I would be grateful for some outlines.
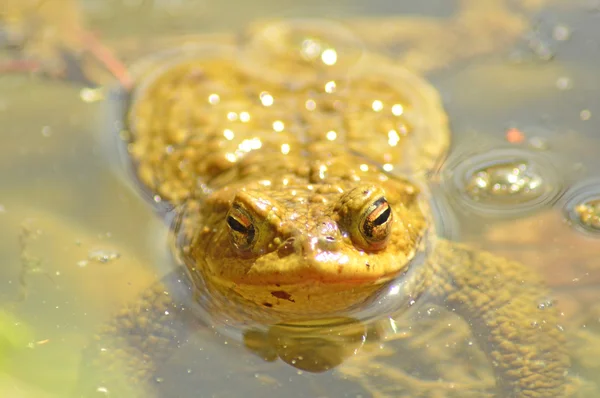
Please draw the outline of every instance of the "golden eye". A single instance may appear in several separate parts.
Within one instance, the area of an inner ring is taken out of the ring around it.
[[[381,249],[386,242],[390,234],[393,217],[392,211],[387,201],[383,196],[370,205],[365,212],[360,224],[359,225],[360,231],[367,243],[374,249]]]
[[[231,240],[232,242],[238,249],[243,251],[248,250],[252,247],[256,237],[256,231],[251,218],[244,209],[234,205],[230,210],[227,216],[226,220],[229,227]]]

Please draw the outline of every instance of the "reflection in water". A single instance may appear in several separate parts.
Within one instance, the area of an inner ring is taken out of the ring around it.
[[[277,357],[294,367],[305,371],[317,373],[328,371],[337,367],[350,357],[357,354],[367,338],[367,329],[360,321],[349,319],[331,319],[270,326],[267,332],[251,329],[244,332],[244,345],[268,361],[272,361]]]
[[[467,325],[462,325],[455,319],[441,316],[425,322],[425,327],[419,327],[417,322],[412,321],[401,325],[397,322],[392,322],[388,325],[393,332],[382,333],[385,335],[398,337],[399,341],[382,344],[365,344],[360,351],[361,355],[349,358],[345,365],[341,366],[339,375],[352,377],[366,387],[367,392],[390,396],[406,395],[433,395],[437,394],[445,396],[469,394],[469,388],[482,393],[493,385],[491,370],[486,367],[487,361],[479,350],[475,349]],[[431,65],[444,65],[454,58],[450,51],[445,50],[453,46],[449,44],[443,49],[438,48],[441,40],[431,40],[432,37],[443,38],[447,37],[449,41],[459,38],[477,37],[482,39],[473,46],[465,44],[463,40],[455,40],[461,43],[462,54],[484,52],[489,45],[482,35],[473,35],[477,30],[476,25],[487,25],[479,31],[494,31],[488,28],[491,22],[503,21],[501,17],[494,19],[479,18],[473,8],[462,13],[461,25],[455,25],[457,33],[449,30],[442,24],[437,24],[428,19],[409,18],[404,20],[405,24],[388,19],[388,24],[392,24],[397,28],[395,42],[404,44],[415,51],[407,51],[414,65],[420,66],[426,70],[431,69]],[[525,170],[519,169],[516,173],[514,167],[505,167],[508,163],[498,167],[480,169],[481,174],[470,180],[476,184],[470,187],[478,189],[474,196],[479,198],[478,203],[493,201],[492,206],[507,206],[504,200],[494,201],[500,198],[515,201],[519,204],[521,200],[534,201],[544,196],[547,192],[538,188],[545,187],[547,175],[545,167],[527,167],[539,165],[535,162],[531,164],[519,162],[525,166]],[[589,249],[569,255],[563,249],[560,261],[553,260],[551,255],[545,252],[549,242],[556,242],[556,238],[562,230],[559,222],[551,228],[541,228],[536,223],[532,225],[521,225],[509,236],[517,242],[503,244],[507,249],[519,243],[525,243],[529,244],[529,258],[523,261],[528,264],[541,264],[540,269],[545,273],[549,264],[555,264],[549,273],[553,275],[565,275],[561,268],[572,269],[572,264],[582,259],[589,265],[587,276],[593,276],[593,253]],[[596,387],[593,381],[597,381],[598,365],[594,358],[600,357],[593,348],[600,346],[597,337],[600,333],[597,329],[598,323],[597,307],[592,311],[582,310],[585,314],[571,322],[571,329],[567,328],[569,335],[571,353],[581,377],[585,377],[587,385],[579,392],[588,396],[596,396]],[[132,272],[128,279],[117,272],[104,279],[94,277],[94,273],[85,273],[86,277],[78,276],[87,283],[78,283],[74,277],[72,283],[63,283],[63,289],[77,291],[78,297],[82,297],[83,302],[93,306],[100,306],[103,301],[119,302],[126,301],[139,289],[128,289],[130,281],[144,279],[139,267],[138,272]],[[270,335],[260,331],[253,337],[260,353],[260,343],[269,343],[276,348],[271,351],[267,348],[263,356],[273,360],[275,354],[289,363],[298,363],[299,358],[310,358],[314,353],[305,351],[305,347],[293,337],[287,338],[282,330],[275,328]],[[572,202],[574,211],[567,211],[575,227],[580,226],[593,234],[595,230],[594,223],[598,215],[597,186],[584,197],[579,197],[579,203]],[[311,59],[329,60],[323,64],[343,65],[343,54],[336,52],[333,58],[326,43],[308,40],[303,42],[306,56]],[[325,343],[322,347],[329,347],[322,351],[328,353],[329,358],[320,358],[317,353],[316,361],[324,367],[335,365],[340,358],[353,350],[353,346],[359,342],[351,338],[347,342],[349,351],[345,351],[335,338],[330,347]],[[53,140],[63,150],[57,152],[59,158],[73,149],[72,144],[74,137],[61,138],[61,133],[72,128],[71,126],[56,124],[53,130]],[[482,184],[488,187],[496,185],[490,183],[490,179],[500,183],[500,188],[497,193],[504,194],[502,187],[510,187],[517,181],[514,190],[521,199],[513,199],[512,194],[497,196],[480,190]],[[380,31],[383,37],[390,29],[381,29],[379,24],[362,20],[355,24],[366,28],[369,43],[378,43],[375,33]],[[74,185],[73,196],[81,194],[82,185],[77,182],[77,170],[88,164],[90,159],[80,155],[79,163],[72,168],[75,172],[65,173]],[[139,225],[146,225],[144,221],[149,214],[144,213],[144,217],[136,218],[139,227],[120,237],[124,246],[131,245],[129,235],[143,235],[146,231]],[[34,295],[33,299],[45,302],[56,296],[52,291],[46,295],[41,293],[37,282],[34,278],[27,281]],[[65,260],[69,255],[59,250],[67,245],[62,241],[55,245],[59,253],[52,254],[51,258],[62,259],[67,269],[71,266],[77,265],[77,261]],[[101,281],[112,287],[121,284],[119,299],[108,297],[103,292]],[[101,203],[93,202],[86,204],[99,210],[118,207],[119,203],[102,199]],[[514,26],[524,26],[521,19],[517,18],[511,20],[518,23],[510,25],[515,29],[498,29],[504,37],[509,37],[522,29]],[[20,376],[27,381],[35,378],[31,384],[36,384],[44,378],[43,373],[52,374],[50,369],[33,372],[28,377]],[[153,256],[144,257],[120,248],[109,253],[123,253],[122,260],[140,257],[145,262]],[[229,372],[236,373],[237,356],[225,362],[222,368],[223,374]],[[79,326],[89,321],[73,319],[71,309],[67,309],[63,315],[68,324]],[[401,130],[387,135],[384,140],[390,145],[401,140]],[[106,264],[114,270],[127,269],[130,264],[119,261]],[[273,105],[273,97],[270,92],[259,97],[263,106]],[[34,317],[29,317],[25,312],[25,318],[35,320],[46,311],[46,306],[40,304]],[[31,253],[32,258],[46,260],[50,255],[50,251]],[[116,230],[125,218],[130,219],[131,215],[126,212],[111,224]],[[25,106],[29,119],[31,114],[36,114],[34,101],[29,101]],[[536,231],[541,238],[533,242],[527,242],[527,232]],[[28,364],[43,363],[43,354],[38,354],[38,357],[31,357]],[[55,319],[44,323],[44,332],[57,326]],[[324,84],[325,91],[330,94],[336,90],[344,89],[340,86],[336,87]],[[57,222],[49,231],[64,233],[61,223]],[[16,244],[17,229],[5,242]],[[2,158],[10,161],[16,157],[13,153],[4,153]],[[211,369],[212,362],[207,360],[199,370]],[[225,391],[232,386],[243,381],[231,379],[230,385],[223,387]],[[452,223],[451,231],[459,232],[460,223]],[[23,180],[31,180],[37,178],[33,170]],[[315,365],[314,361],[302,364],[308,371]],[[50,346],[60,339],[64,339],[64,334],[58,334],[56,339],[50,341]],[[495,15],[499,16],[503,15],[504,7],[500,5]],[[81,261],[87,257],[87,252],[79,255],[76,260]],[[1,319],[3,323],[21,322],[11,319]],[[23,164],[26,169],[35,156],[30,154],[31,159]],[[542,181],[541,185],[532,188],[531,182]],[[372,102],[373,110],[379,109],[379,103]],[[398,370],[400,362],[404,366],[405,372]],[[285,385],[286,378],[282,377],[277,380]],[[290,151],[289,147],[281,146],[281,151]],[[341,134],[329,134],[338,140]],[[40,199],[27,196],[27,200],[40,200]],[[542,256],[546,261],[537,260],[536,256]],[[14,211],[12,207],[8,206],[12,217]],[[86,271],[96,272],[90,267],[86,267]],[[239,120],[244,119],[243,113],[239,113]],[[501,2],[488,2],[485,4],[501,4]],[[571,243],[562,243],[566,247],[571,247]],[[23,345],[23,341],[16,341],[16,345]],[[91,288],[78,290],[83,285]],[[87,231],[94,228],[86,224]],[[333,381],[335,377],[328,377],[327,381]],[[584,116],[589,120],[589,115],[587,111]],[[275,372],[276,366],[268,370]],[[472,396],[483,396],[476,392]],[[282,123],[282,130],[288,125]],[[91,140],[84,143],[91,146]],[[491,46],[495,51],[499,46]],[[100,261],[107,256],[99,256]],[[89,313],[93,313],[89,308],[85,308]],[[220,350],[216,355],[224,355]],[[75,34],[67,37],[80,37]],[[470,197],[466,194],[461,200]],[[21,213],[27,216],[30,211]],[[313,105],[307,102],[307,108]],[[526,2],[530,5],[537,2]],[[7,147],[9,152],[14,148]],[[64,302],[57,303],[62,307]],[[575,237],[572,241],[579,242]],[[318,52],[320,57],[314,57]],[[332,357],[334,362],[328,362]],[[425,57],[418,57],[424,53]],[[208,380],[209,384],[215,380]],[[145,248],[139,251],[144,253]],[[550,237],[542,234],[548,233]],[[41,116],[44,112],[38,112]],[[20,192],[18,188],[14,192]],[[146,281],[150,277],[146,275]],[[150,346],[149,351],[154,350]],[[98,184],[102,183],[100,178]],[[539,218],[538,223],[542,223]]]
[[[568,360],[555,309],[546,305],[547,293],[537,277],[522,265],[448,241],[427,239],[429,210],[419,188],[401,175],[385,175],[374,163],[391,172],[397,164],[413,171],[429,170],[446,149],[448,138],[444,112],[433,89],[424,81],[378,54],[367,54],[362,69],[341,70],[328,69],[334,58],[311,57],[304,56],[305,40],[282,42],[290,51],[284,51],[273,65],[287,83],[278,88],[258,75],[249,73],[232,48],[213,46],[182,51],[180,59],[169,59],[167,66],[151,68],[134,93],[129,118],[130,154],[139,164],[139,178],[168,201],[190,205],[174,231],[184,244],[176,248],[191,279],[192,295],[209,316],[199,319],[216,328],[215,319],[222,318],[234,326],[277,323],[261,335],[257,329],[246,335],[246,343],[268,360],[277,356],[296,367],[321,372],[339,364],[355,351],[319,334],[329,328],[313,325],[299,333],[297,320],[347,315],[370,305],[386,311],[374,319],[359,319],[377,324],[385,317],[394,316],[417,300],[428,299],[464,317],[471,324],[479,347],[487,354],[497,380],[497,392],[512,394],[541,394],[549,397],[563,395]],[[145,296],[141,303],[127,309],[102,333],[86,362],[98,364],[101,380],[95,385],[111,391],[113,376],[102,368],[104,363],[122,360],[132,372],[131,383],[142,383],[155,373],[163,358],[185,339],[174,326],[195,314],[191,306],[184,306],[164,293],[170,290],[159,285]],[[370,297],[397,278],[406,281],[391,312]],[[322,83],[327,94],[335,94],[331,106],[318,110],[325,129],[304,105]],[[396,117],[407,115],[413,120],[400,145],[390,137],[390,129],[401,132]],[[273,132],[259,123],[279,118],[277,103],[282,98],[288,120]],[[152,354],[148,352],[148,343],[131,335],[156,336]],[[276,93],[273,104],[258,103],[262,92]],[[382,124],[378,137],[362,128],[363,124]],[[314,41],[326,31],[309,32],[300,33]],[[411,261],[421,251],[428,254],[423,264]],[[385,110],[392,114],[390,121],[373,116]],[[289,144],[295,151],[279,151],[282,144]],[[303,80],[297,81],[297,68],[303,69]],[[363,342],[364,331],[352,340]],[[368,145],[383,137],[385,144]],[[297,22],[290,21],[291,31],[297,30]],[[415,145],[426,140],[429,145]]]
[[[570,349],[573,353],[575,369],[580,372],[579,383],[581,383],[580,394],[585,397],[592,397],[597,396],[598,390],[596,385],[598,374],[600,374],[600,306],[596,301],[579,314],[572,322],[572,332],[570,340]]]
[[[383,340],[378,344],[366,344],[358,356],[351,358],[339,368],[340,374],[364,385],[372,396],[391,397],[486,397],[493,396],[494,381],[492,367],[483,352],[478,349],[475,336],[467,323],[455,315],[435,306],[421,306],[417,310],[408,316],[391,319],[378,325],[377,333]]]

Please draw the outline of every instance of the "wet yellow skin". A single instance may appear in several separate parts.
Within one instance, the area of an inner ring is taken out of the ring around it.
[[[219,291],[234,291],[242,297],[279,314],[276,322],[337,312],[360,302],[405,270],[427,230],[425,201],[414,183],[381,170],[381,165],[390,170],[405,168],[409,174],[424,174],[444,152],[449,142],[446,120],[434,89],[402,68],[392,66],[376,55],[350,51],[332,67],[274,53],[270,43],[247,54],[226,46],[198,49],[196,54],[213,53],[213,57],[178,64],[139,92],[129,116],[135,136],[129,151],[139,163],[139,174],[143,182],[168,202],[197,205],[190,231],[191,274]],[[358,226],[368,207],[379,197],[385,197],[392,209],[391,233],[385,245],[378,249],[364,242]],[[252,221],[257,237],[251,248],[242,251],[232,243],[226,219],[231,207],[242,207]],[[274,65],[268,80],[260,78],[255,61]],[[286,73],[293,73],[297,90],[280,87]],[[203,130],[202,136],[193,136],[196,130]],[[260,98],[273,97],[264,105]],[[385,103],[381,111],[374,103]],[[235,67],[236,62],[245,64],[244,68]],[[292,49],[295,43],[285,43]]]
[[[438,303],[466,318],[493,366],[500,395],[518,397],[563,397],[568,360],[555,309],[547,305],[547,292],[538,278],[522,265],[434,237],[425,190],[417,183],[446,151],[449,139],[446,118],[435,90],[420,78],[374,54],[340,53],[334,65],[323,65],[320,57],[302,58],[294,35],[287,36],[284,28],[279,47],[255,41],[243,48],[206,46],[179,54],[180,58],[156,65],[141,76],[128,116],[132,138],[129,148],[141,181],[159,200],[186,206],[177,229],[179,256],[184,262],[198,298],[216,320],[223,317],[240,327],[247,323],[270,325],[350,315],[399,277],[404,281],[399,297],[428,300]],[[152,375],[156,363],[181,341],[181,330],[172,322],[197,323],[158,284],[136,305],[124,311],[102,335],[102,356],[126,358],[135,382]],[[388,205],[390,210],[380,229],[366,233],[365,219],[375,220]],[[426,255],[424,263],[412,263],[418,252]],[[234,217],[244,228],[234,227],[228,217]],[[407,303],[399,299],[398,309]]]
[[[305,179],[285,172],[279,181],[288,180],[286,187],[276,184],[277,178],[270,179],[271,189],[259,190],[261,184],[246,183],[238,192],[235,186],[228,186],[225,192],[218,192],[210,196],[199,210],[203,219],[191,243],[192,275],[198,273],[211,287],[226,292],[233,291],[248,301],[269,308],[271,312],[278,312],[279,321],[293,320],[345,310],[354,303],[360,303],[384,283],[398,276],[413,256],[424,231],[425,219],[419,208],[416,189],[409,184],[386,181],[376,185],[368,181],[336,181],[328,178],[328,183],[314,182],[313,189],[308,191]],[[392,231],[384,248],[374,251],[362,238],[357,225],[363,212],[377,199],[386,196],[395,216],[390,222]],[[230,242],[230,229],[226,223],[227,211],[234,206],[242,206],[252,219],[258,238],[250,250],[240,250]],[[296,190],[296,195],[288,198],[290,190]],[[366,250],[356,250],[361,244]],[[328,164],[335,167],[334,161],[330,160]]]

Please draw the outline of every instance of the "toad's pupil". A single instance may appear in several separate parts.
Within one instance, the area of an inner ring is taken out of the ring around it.
[[[365,235],[369,238],[375,238],[375,234],[382,235],[378,231],[389,219],[391,215],[391,210],[385,198],[382,197],[373,203],[371,207],[373,209],[366,218],[364,222],[363,229]]]
[[[254,226],[252,223],[248,223],[248,225],[245,225],[240,222],[234,217],[228,215],[227,219],[227,223],[232,230],[241,234],[248,235],[248,242],[252,242],[252,239],[254,239]]]
[[[389,219],[391,212],[391,210],[387,203],[384,206],[386,207],[384,211],[373,221],[373,226],[378,226],[383,224]]]
[[[227,222],[230,228],[235,231],[241,233],[245,234],[250,232],[250,230],[254,231],[252,225],[248,226],[246,226],[239,222],[238,220],[231,216],[227,216]]]
[[[249,245],[253,242],[255,235],[255,229],[251,222],[246,225],[243,224],[231,215],[227,217],[227,222],[230,228],[237,233],[244,235],[244,237],[238,236],[234,239],[240,244],[244,245]],[[242,242],[245,240],[243,244]]]

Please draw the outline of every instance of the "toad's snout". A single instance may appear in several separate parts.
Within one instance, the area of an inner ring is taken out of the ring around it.
[[[311,230],[298,230],[283,242],[278,249],[278,253],[280,257],[285,257],[294,254],[300,255],[305,258],[312,258],[323,252],[331,252],[338,251],[341,247],[342,236],[339,229],[335,223],[323,223],[317,227]]]

